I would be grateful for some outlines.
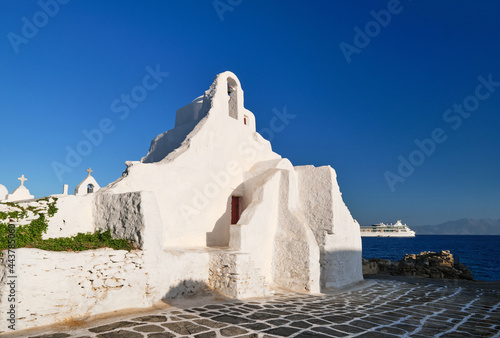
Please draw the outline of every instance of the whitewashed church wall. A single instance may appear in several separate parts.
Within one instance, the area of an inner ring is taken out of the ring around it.
[[[299,175],[301,209],[303,214],[314,233],[317,242],[321,251],[321,287],[341,287],[362,280],[361,249],[362,251],[359,225],[352,217],[342,198],[334,170],[328,166],[316,168],[312,166],[301,166],[295,168]]]
[[[273,259],[273,280],[277,285],[299,291],[318,293],[320,290],[320,266],[319,262],[320,254],[319,249],[313,234],[309,226],[301,216],[294,210],[288,206],[295,205],[299,202],[289,199],[298,198],[298,193],[289,193],[290,189],[295,186],[291,184],[290,176],[296,174],[293,172],[282,170],[280,189],[278,228],[276,232]]]
[[[272,281],[272,256],[274,248],[274,239],[278,221],[280,173],[279,170],[270,170],[262,174],[245,181],[244,188],[247,193],[244,198],[249,200],[250,203],[243,212],[237,225],[231,225],[231,231],[230,248],[245,253],[250,253],[255,263],[261,270],[262,275],[270,282]]]
[[[165,238],[165,247],[189,246],[227,246],[229,242],[229,227],[228,216],[230,211],[228,200],[243,181],[244,172],[249,170],[256,161],[278,158],[280,156],[272,152],[269,142],[263,139],[238,121],[224,116],[218,117],[214,113],[201,122],[204,127],[181,146],[190,150],[181,153],[174,161],[169,161],[169,156],[160,162],[151,164],[139,163],[129,167],[127,175],[112,185],[106,193],[119,193],[133,190],[155,191],[164,225],[164,231],[169,234]],[[217,152],[217,161],[213,161],[214,151]],[[215,231],[222,227],[224,231]]]

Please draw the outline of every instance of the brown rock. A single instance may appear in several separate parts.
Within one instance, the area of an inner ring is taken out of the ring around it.
[[[464,279],[469,280],[474,280],[471,271],[464,265],[454,261],[453,256],[448,249],[438,252],[422,252],[418,255],[414,254],[406,254],[400,261],[392,262],[388,260],[373,258],[369,260],[363,259],[363,274],[385,274],[409,276],[417,276],[429,278]]]

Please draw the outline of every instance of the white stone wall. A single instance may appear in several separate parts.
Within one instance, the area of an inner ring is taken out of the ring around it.
[[[23,248],[15,249],[16,261],[15,275],[16,287],[16,311],[17,317],[16,330],[54,323],[101,313],[127,308],[151,306],[156,300],[152,292],[154,288],[151,283],[156,284],[150,278],[144,266],[142,251],[129,252],[121,250],[103,249],[80,252],[51,252],[37,249]],[[4,305],[10,304],[5,300],[10,287],[6,284],[9,280],[5,265],[1,265],[0,273],[2,277],[0,298],[2,305],[2,310],[0,314],[0,331],[8,331]]]
[[[48,228],[47,233],[42,236],[43,239],[75,236],[76,234],[81,233],[94,232],[93,216],[94,202],[95,194],[89,194],[84,196],[75,196],[71,195],[63,197],[59,197],[56,203],[58,211],[53,217],[47,219],[48,221]]]
[[[265,297],[273,294],[264,276],[258,267],[256,267],[250,254],[244,254],[236,252],[226,251],[215,251],[210,254],[209,270],[209,278],[208,282],[210,287],[216,291],[228,297],[240,299],[252,297]]]
[[[0,204],[0,212],[8,213],[11,212],[19,212],[20,217],[16,218],[10,217],[4,220],[0,220],[0,222],[11,224],[13,224],[17,227],[18,226],[22,226],[30,224],[30,222],[39,218],[40,214],[44,214],[47,221],[51,218],[47,216],[48,208],[48,204],[56,201],[50,197],[48,201],[44,200],[35,201],[27,202],[12,202],[17,204],[12,206],[5,204]],[[21,213],[24,208],[26,212],[25,216],[21,216]],[[29,206],[32,210],[26,210]]]

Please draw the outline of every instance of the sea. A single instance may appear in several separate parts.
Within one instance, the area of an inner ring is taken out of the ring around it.
[[[391,237],[362,237],[362,257],[366,259],[377,258],[388,259],[394,261],[402,259],[405,254],[418,254],[424,251],[431,251],[438,252],[442,250],[449,250],[459,262],[466,265],[471,271],[475,280],[490,281],[500,281],[500,236],[474,235],[417,235],[414,237],[405,237],[401,238]]]

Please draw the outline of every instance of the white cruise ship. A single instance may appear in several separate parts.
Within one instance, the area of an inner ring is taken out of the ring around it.
[[[360,226],[361,237],[415,237],[415,232],[409,228],[406,224],[402,224],[401,220],[399,220],[394,224],[387,224],[381,223],[370,226]]]

